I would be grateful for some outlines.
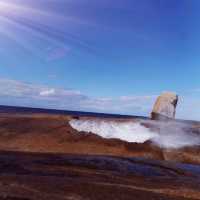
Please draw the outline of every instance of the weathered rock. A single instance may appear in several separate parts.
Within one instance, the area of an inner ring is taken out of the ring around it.
[[[164,92],[158,97],[154,105],[153,110],[151,114],[151,118],[154,120],[159,120],[174,119],[175,117],[176,112],[176,108],[178,101],[178,97],[175,93],[169,92]]]

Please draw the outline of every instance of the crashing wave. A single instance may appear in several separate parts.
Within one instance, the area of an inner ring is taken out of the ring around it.
[[[153,131],[148,128],[144,127],[140,122],[128,121],[130,122],[121,122],[102,120],[85,120],[87,119],[79,120],[74,119],[69,122],[72,127],[73,128],[80,132],[82,131],[95,134],[108,139],[118,139],[129,142],[139,143],[143,143],[149,140],[163,148],[179,148],[187,146],[200,145],[200,137],[189,132],[183,131],[184,127],[180,125],[169,123],[160,123],[158,132]]]
[[[153,138],[158,137],[158,134],[149,130],[149,129],[143,126],[139,123],[131,122],[121,122],[107,121],[99,120],[101,121],[93,120],[72,120],[69,122],[72,127],[80,132],[82,131],[86,132],[90,132],[98,135],[104,138],[111,139],[111,138],[124,140],[125,141],[138,143],[142,143]]]

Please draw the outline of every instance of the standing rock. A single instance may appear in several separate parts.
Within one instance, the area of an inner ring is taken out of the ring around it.
[[[158,97],[154,105],[153,110],[151,114],[151,119],[156,120],[174,119],[175,117],[176,111],[176,107],[178,102],[178,98],[177,94],[170,92],[164,92]]]

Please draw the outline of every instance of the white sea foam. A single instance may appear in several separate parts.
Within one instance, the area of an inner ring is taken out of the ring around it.
[[[185,146],[200,145],[200,137],[191,133],[188,133],[184,131],[185,126],[180,124],[166,123],[161,122],[156,124],[158,131],[156,132],[149,129],[145,127],[139,122],[121,122],[101,120],[78,120],[74,119],[69,122],[72,127],[78,131],[88,132],[93,133],[102,137],[110,139],[111,138],[120,139],[128,142],[143,143],[146,141],[150,140],[161,147],[166,148],[180,148]],[[153,126],[155,124],[152,122]]]
[[[124,140],[130,142],[142,143],[153,138],[158,136],[158,134],[151,131],[138,123],[130,122],[120,122],[108,121],[82,120],[70,120],[70,125],[75,129],[79,131],[90,132],[98,135],[104,138],[114,138]]]

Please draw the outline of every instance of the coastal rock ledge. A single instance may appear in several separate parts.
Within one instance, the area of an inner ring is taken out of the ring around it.
[[[174,119],[175,117],[176,112],[176,108],[178,101],[178,95],[176,93],[170,92],[163,92],[157,99],[154,105],[153,110],[151,113],[151,119],[155,120],[159,120]]]

